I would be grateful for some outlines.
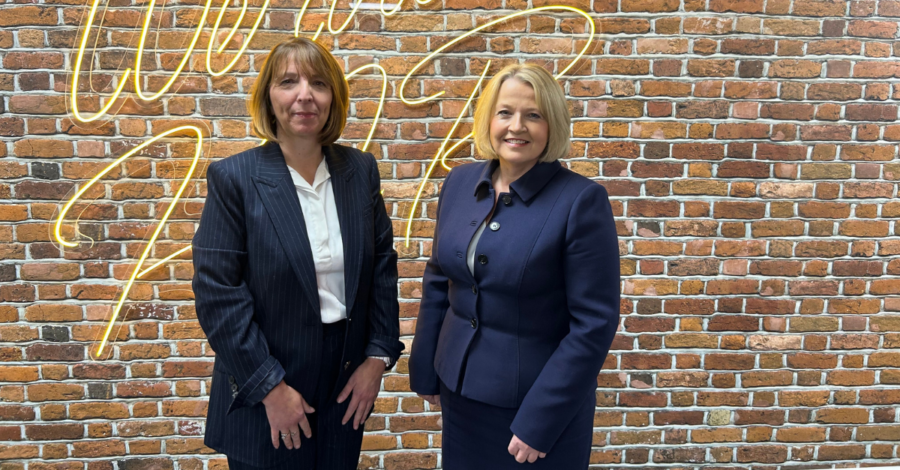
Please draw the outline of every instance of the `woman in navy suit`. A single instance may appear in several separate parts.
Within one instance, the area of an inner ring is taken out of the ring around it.
[[[349,103],[349,91],[340,66],[326,49],[311,40],[296,38],[277,45],[268,56],[255,82],[248,105],[253,131],[269,143],[211,164],[207,174],[207,198],[193,245],[195,275],[193,280],[198,320],[216,354],[204,444],[227,455],[230,469],[351,470],[357,467],[365,421],[379,391],[383,372],[397,360],[404,346],[399,340],[399,306],[397,300],[397,261],[391,225],[380,192],[379,173],[373,155],[335,144],[345,125]]]
[[[444,180],[439,200],[432,254],[424,272],[422,300],[409,363],[411,389],[442,409],[444,469],[456,470],[520,468],[520,463],[529,462],[532,468],[562,470],[588,468],[592,438],[596,380],[617,329],[619,314],[619,264],[617,236],[607,192],[602,186],[561,166],[558,159],[568,154],[570,118],[562,88],[545,69],[531,64],[513,64],[502,69],[487,85],[475,111],[475,146],[487,160],[455,167]]]

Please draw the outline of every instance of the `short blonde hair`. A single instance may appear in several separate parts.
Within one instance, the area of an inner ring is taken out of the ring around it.
[[[498,159],[499,157],[493,148],[490,137],[490,127],[501,86],[508,79],[515,78],[531,86],[534,91],[537,107],[548,123],[548,144],[539,158],[539,162],[552,162],[568,155],[571,146],[570,135],[570,124],[571,120],[565,95],[560,85],[547,70],[536,64],[524,63],[526,64],[511,64],[504,67],[489,81],[477,103],[474,115],[474,140],[478,153],[487,159]]]
[[[278,142],[276,119],[272,109],[269,92],[271,84],[283,74],[289,60],[295,61],[300,72],[308,77],[319,76],[330,86],[332,93],[332,100],[327,121],[319,136],[320,144],[329,145],[338,140],[346,124],[349,107],[349,88],[341,66],[328,50],[321,45],[306,38],[292,38],[275,46],[268,55],[252,88],[248,104],[248,109],[251,119],[251,129],[258,137],[272,141]]]

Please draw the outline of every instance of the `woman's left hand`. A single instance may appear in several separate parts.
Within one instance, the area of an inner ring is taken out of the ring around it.
[[[533,463],[539,458],[546,458],[546,453],[537,451],[519,439],[517,436],[513,435],[513,436],[508,447],[508,452],[513,456],[514,456],[517,462],[522,463],[526,462]]]
[[[381,359],[373,358],[367,358],[354,372],[337,398],[337,402],[341,403],[352,395],[348,408],[342,420],[342,424],[346,424],[352,417],[354,430],[364,423],[370,411],[379,392],[382,376],[385,370],[385,364]]]

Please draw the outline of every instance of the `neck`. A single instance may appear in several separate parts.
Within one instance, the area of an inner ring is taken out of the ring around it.
[[[322,150],[322,145],[318,142],[317,138],[306,138],[291,136],[286,138],[280,139],[279,144],[287,165],[293,168],[297,171],[302,174],[306,173],[310,168],[315,171],[324,156]],[[285,133],[279,131],[279,135],[284,135]]]
[[[531,161],[518,164],[511,163],[500,157],[498,171],[495,172],[497,180],[503,187],[507,187],[526,173],[538,163],[537,159]]]

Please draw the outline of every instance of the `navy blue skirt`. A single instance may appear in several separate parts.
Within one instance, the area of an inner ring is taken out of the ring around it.
[[[443,470],[477,470],[481,469],[500,470],[583,470],[589,468],[593,431],[593,421],[596,399],[593,394],[585,402],[557,441],[544,458],[532,463],[519,464],[507,449],[513,435],[510,427],[519,409],[498,407],[466,398],[450,390],[441,382],[441,401],[443,427],[442,438]]]

